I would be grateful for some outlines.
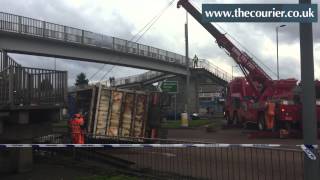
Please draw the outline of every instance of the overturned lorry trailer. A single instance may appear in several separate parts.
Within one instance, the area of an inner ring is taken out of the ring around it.
[[[112,88],[109,88],[102,85],[97,86],[92,86],[78,89],[71,93],[74,99],[73,107],[75,107],[73,111],[76,113],[80,112],[85,114],[85,125],[87,133],[90,137],[102,139],[103,138],[117,137],[126,138],[150,138],[153,131],[155,131],[160,127],[161,115],[161,108],[164,103],[163,99],[168,96],[158,92],[149,92],[128,90]]]

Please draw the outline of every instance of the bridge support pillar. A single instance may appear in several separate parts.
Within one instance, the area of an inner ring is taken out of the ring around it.
[[[32,148],[19,148],[17,154],[17,172],[20,173],[28,172],[32,170],[33,166],[33,155]]]
[[[16,149],[0,149],[0,174],[14,173],[16,170],[15,165],[16,167]]]
[[[18,172],[19,173],[23,173],[31,171],[33,168],[33,155],[32,148],[12,148],[8,149],[1,149],[0,152],[0,174],[3,173],[7,173],[5,174]]]

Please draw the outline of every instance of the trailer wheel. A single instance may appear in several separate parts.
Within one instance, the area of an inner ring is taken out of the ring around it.
[[[262,131],[265,130],[265,118],[263,114],[261,114],[258,119],[258,130]]]
[[[231,123],[232,124],[233,123],[238,124],[239,122],[239,118],[237,112],[233,113],[233,119]]]

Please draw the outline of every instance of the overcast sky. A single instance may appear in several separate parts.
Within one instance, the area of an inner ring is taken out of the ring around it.
[[[168,4],[172,0],[70,0],[0,0],[1,4],[0,11],[21,15],[64,25],[70,26],[129,40],[144,26]],[[255,59],[269,75],[275,78],[274,74],[276,71],[276,50],[275,27],[282,24],[272,23],[219,23],[218,26],[222,32],[227,33],[228,37],[232,36],[256,57],[260,60]],[[176,1],[140,40],[139,43],[153,46],[181,54],[184,54],[184,33],[185,13],[184,9],[176,9]],[[190,15],[189,18],[189,35],[190,57],[196,54],[200,58],[208,59],[212,62],[231,74],[232,65],[235,65],[232,59],[226,55],[224,51],[217,46],[214,38],[209,35]],[[292,77],[300,79],[300,66],[299,31],[297,23],[284,23],[288,26],[279,29],[279,47],[280,75],[283,79]],[[62,70],[68,70],[69,74],[69,84],[73,84],[76,74],[83,71],[89,77],[97,71],[103,64],[88,63],[75,61],[57,59],[57,69]],[[50,58],[20,55],[12,55],[21,65],[45,68],[54,68],[54,59]],[[320,23],[314,23],[313,27],[314,43],[315,77],[320,79]],[[192,0],[198,8],[203,3],[266,3],[262,0]],[[110,76],[121,77],[140,73],[145,71],[136,69],[116,66],[106,78]],[[112,66],[108,64],[105,68],[92,79],[99,81]],[[299,0],[285,0],[280,3],[297,3]],[[279,1],[273,0],[269,0],[268,3],[279,3]],[[261,62],[273,70],[272,72],[263,66]],[[240,70],[235,70],[235,75],[241,75]],[[319,3],[320,0],[314,0],[313,3]]]

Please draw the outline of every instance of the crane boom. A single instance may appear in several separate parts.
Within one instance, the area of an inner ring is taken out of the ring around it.
[[[179,0],[177,5],[179,9],[180,5],[199,22],[216,40],[219,47],[224,48],[239,66],[246,78],[246,79],[252,87],[256,95],[259,96],[263,93],[262,92],[272,81],[271,77],[267,75],[267,73],[255,62],[253,60],[246,52],[242,51],[238,48],[223,34],[214,26],[210,23],[202,23],[202,14],[187,0]],[[262,86],[262,89],[258,86]]]

